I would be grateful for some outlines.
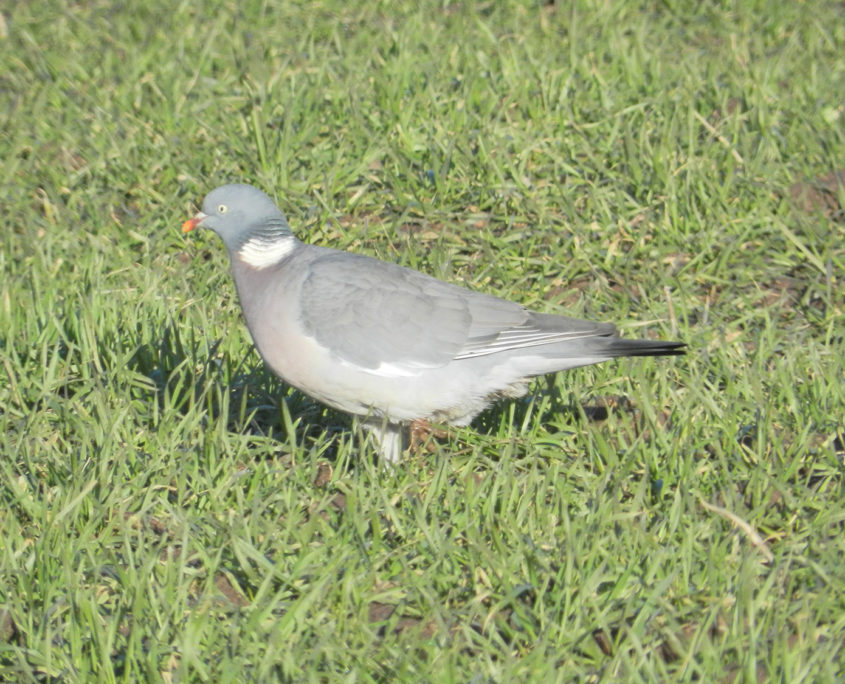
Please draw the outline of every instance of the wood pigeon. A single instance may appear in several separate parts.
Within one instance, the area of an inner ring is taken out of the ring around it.
[[[283,213],[263,191],[245,184],[219,186],[205,197],[201,211],[183,224],[183,233],[200,227],[214,230],[226,245],[242,310],[254,343],[266,364],[278,377],[319,401],[354,416],[372,432],[385,462],[396,463],[402,456],[404,427],[417,420],[464,426],[496,399],[524,395],[529,378],[625,356],[682,355],[684,343],[620,338],[614,325],[531,311],[517,303],[450,284],[411,269],[366,256],[303,243],[294,236]]]

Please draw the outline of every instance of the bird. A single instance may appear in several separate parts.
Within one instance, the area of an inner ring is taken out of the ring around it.
[[[295,237],[283,212],[265,192],[247,184],[228,184],[206,194],[199,212],[182,224],[183,234],[201,227],[216,232],[226,248],[243,316],[257,351],[268,368],[287,383],[324,404],[351,415],[373,436],[380,457],[386,465],[400,463],[411,423],[434,423],[464,426],[496,400],[524,396],[531,378],[626,356],[683,355],[685,343],[621,338],[613,324],[537,312],[511,301],[449,283],[407,267],[359,254],[308,244]]]

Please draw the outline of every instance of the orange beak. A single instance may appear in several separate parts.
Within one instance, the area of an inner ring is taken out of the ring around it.
[[[198,212],[194,217],[185,221],[182,225],[182,233],[187,233],[192,231],[197,228],[202,221],[208,216],[202,212]]]

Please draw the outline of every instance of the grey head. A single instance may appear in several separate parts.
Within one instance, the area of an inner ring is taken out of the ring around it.
[[[219,235],[230,253],[237,252],[247,242],[254,240],[260,243],[266,243],[292,236],[292,232],[284,215],[269,196],[257,188],[244,184],[231,184],[218,187],[210,192],[203,201],[201,211],[182,225],[182,232],[186,233],[198,227],[209,228]]]

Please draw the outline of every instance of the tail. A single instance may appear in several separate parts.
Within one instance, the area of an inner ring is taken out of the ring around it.
[[[626,339],[618,337],[608,337],[606,346],[601,351],[609,358],[632,356],[672,356],[685,354],[686,343],[648,340]]]

